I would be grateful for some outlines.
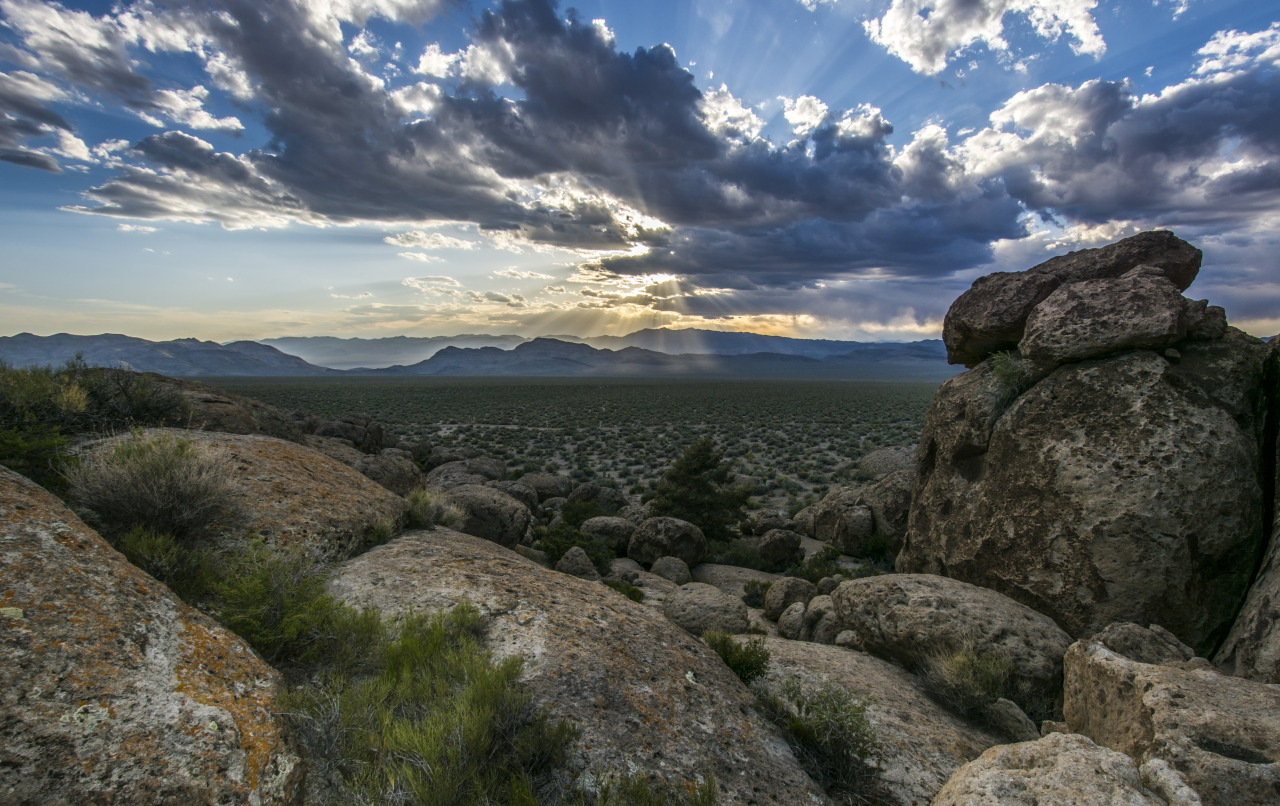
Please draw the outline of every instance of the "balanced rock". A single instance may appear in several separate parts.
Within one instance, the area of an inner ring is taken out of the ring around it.
[[[1068,730],[1123,753],[1141,764],[1161,759],[1179,773],[1207,806],[1259,806],[1276,803],[1280,792],[1280,688],[1217,673],[1203,661],[1144,664],[1122,656],[1098,642],[1080,641],[1071,646],[1065,658],[1065,713]]]
[[[953,303],[944,320],[943,337],[950,363],[973,367],[997,351],[1015,349],[1023,338],[1028,317],[1038,305],[1064,284],[1120,277],[1139,265],[1151,266],[1159,270],[1178,291],[1186,290],[1198,274],[1202,256],[1201,251],[1165,230],[1141,233],[1102,248],[1080,250],[1056,257],[1023,272],[1000,272],[981,277]]]
[[[1263,342],[1232,329],[1221,340],[1180,342],[1176,361],[1146,349],[1063,365],[1010,402],[990,362],[946,381],[936,395],[922,431],[922,454],[905,543],[895,565],[900,572],[941,574],[996,590],[1047,615],[1074,636],[1090,635],[1113,622],[1159,623],[1202,653],[1222,639],[1245,595],[1262,550],[1262,495],[1259,484],[1270,353]]]
[[[491,619],[486,642],[498,659],[520,654],[525,660],[521,679],[539,706],[547,705],[554,719],[568,718],[582,730],[581,740],[570,748],[570,766],[579,771],[593,773],[578,780],[596,787],[603,777],[625,773],[658,777],[681,787],[713,774],[720,785],[720,803],[821,804],[821,795],[787,748],[752,709],[752,696],[712,650],[653,610],[599,585],[544,569],[491,542],[440,529],[429,532],[412,532],[342,565],[330,584],[330,592],[351,606],[377,609],[385,616],[437,612],[467,601]]]
[[[741,599],[704,583],[688,583],[669,593],[661,611],[666,617],[695,636],[700,636],[711,630],[732,634],[745,633],[748,628],[748,609]]]
[[[446,491],[445,496],[447,500],[461,507],[467,515],[460,531],[492,541],[509,548],[522,540],[531,522],[531,513],[523,504],[502,491],[479,485],[463,485]]]
[[[843,628],[852,631],[855,644],[869,653],[902,663],[909,668],[924,666],[936,657],[959,651],[994,654],[1007,660],[1016,695],[1010,698],[1026,709],[1038,703],[1056,701],[1062,677],[1062,658],[1072,639],[1049,618],[992,590],[939,576],[894,574],[846,581],[831,596]]]
[[[700,561],[707,551],[707,541],[701,530],[693,524],[673,517],[660,516],[647,519],[637,526],[629,541],[627,555],[640,563],[651,564],[661,557],[666,556],[678,557],[691,567]]]
[[[1096,744],[1085,737],[1071,734],[1055,733],[1038,740],[993,747],[955,772],[933,801],[931,806],[1077,806],[1081,804],[1106,804],[1116,806],[1191,806],[1200,802],[1184,787],[1172,799],[1147,787],[1148,780],[1155,783],[1129,756]]]
[[[0,541],[5,557],[0,566],[0,704],[4,763],[0,765],[0,801],[15,804],[56,803],[243,803],[284,804],[297,803],[303,767],[291,748],[282,712],[280,675],[260,660],[240,638],[177,599],[167,588],[130,564],[50,493],[0,466]]]

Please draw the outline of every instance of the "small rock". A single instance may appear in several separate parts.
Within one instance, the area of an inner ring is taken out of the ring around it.
[[[992,726],[1015,742],[1032,741],[1041,738],[1041,732],[1036,728],[1035,724],[1017,704],[1003,697],[996,700],[985,708],[985,715]]]

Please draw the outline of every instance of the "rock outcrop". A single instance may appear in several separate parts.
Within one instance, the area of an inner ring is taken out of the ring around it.
[[[216,528],[217,541],[227,545],[243,541],[246,535],[259,536],[268,544],[282,547],[305,546],[327,560],[341,560],[372,546],[375,526],[381,522],[394,526],[403,520],[409,506],[405,500],[346,465],[304,445],[260,435],[241,435],[171,429],[146,429],[144,436],[167,435],[194,443],[198,448],[223,449],[232,462],[243,493],[238,503],[242,513],[240,520]],[[109,450],[118,437],[86,445],[85,450]]]
[[[601,775],[630,771],[684,785],[714,774],[719,785],[719,804],[819,804],[822,796],[777,735],[753,712],[751,694],[708,647],[652,610],[605,587],[546,570],[493,543],[446,530],[408,533],[341,566],[329,589],[353,607],[375,607],[387,616],[410,612],[430,613],[468,601],[491,618],[488,643],[498,658],[519,654],[525,659],[523,680],[538,704],[549,706],[554,717],[570,719],[582,728],[582,738],[572,750],[572,764],[598,782]]]
[[[898,470],[883,475],[872,485],[836,488],[813,507],[813,533],[815,538],[829,543],[843,554],[864,557],[874,538],[892,559],[901,547],[908,523],[914,475],[912,471]]]
[[[447,500],[461,507],[467,515],[460,531],[492,541],[508,548],[521,541],[530,525],[532,517],[528,509],[517,500],[500,490],[475,484],[468,484],[449,489],[445,494]]]
[[[246,435],[264,435],[295,442],[303,442],[303,430],[290,414],[280,409],[250,398],[229,393],[201,383],[148,373],[141,375],[161,391],[180,395],[190,407],[191,415],[189,421],[169,424],[209,431]],[[123,370],[111,370],[115,372],[127,372]]]
[[[968,724],[932,701],[913,675],[894,664],[855,650],[769,637],[764,643],[772,657],[766,681],[773,686],[795,676],[805,689],[815,689],[827,682],[870,701],[866,712],[873,734],[884,747],[879,760],[877,798],[871,802],[911,806],[928,803],[957,768],[1004,740],[992,732]]]
[[[940,574],[999,591],[1048,615],[1075,637],[1090,635],[1112,622],[1159,623],[1199,651],[1209,651],[1226,635],[1260,559],[1263,527],[1262,458],[1272,355],[1261,341],[1232,329],[1217,340],[1184,340],[1170,355],[1139,349],[1062,365],[1034,366],[1023,376],[993,358],[941,385],[925,420],[908,533],[896,565],[900,572]]]
[[[11,804],[88,803],[240,803],[285,804],[298,802],[302,770],[280,718],[281,678],[234,635],[176,598],[168,589],[133,566],[48,492],[4,468],[0,468],[0,662],[0,801]]]
[[[1131,757],[1140,764],[1159,759],[1178,772],[1207,806],[1259,806],[1276,803],[1280,795],[1280,688],[1219,674],[1203,659],[1155,664],[1141,663],[1125,657],[1098,642],[1080,641],[1071,646],[1065,658],[1065,713],[1068,729]]]
[[[748,609],[741,599],[705,583],[690,582],[669,593],[661,611],[668,619],[697,637],[710,630],[731,634],[744,633],[748,628]]]
[[[662,556],[677,556],[692,568],[706,555],[707,541],[701,530],[696,525],[673,517],[660,516],[647,519],[637,526],[628,543],[627,556],[643,564],[651,564]]]
[[[1056,733],[1036,741],[993,747],[955,773],[932,802],[932,806],[1076,806],[1080,804],[1108,804],[1112,806],[1196,806],[1201,802],[1182,783],[1159,778],[1157,769],[1142,768],[1126,755],[1096,744],[1084,736]]]
[[[1179,292],[1188,288],[1198,274],[1202,257],[1201,251],[1166,231],[1142,233],[1102,248],[1081,250],[1053,258],[1026,271],[994,273],[980,278],[954,302],[944,321],[943,337],[950,363],[973,367],[996,351],[1015,349],[1024,336],[1028,318],[1040,303],[1062,286],[1086,281],[1118,278],[1140,265],[1155,267]]]
[[[939,576],[925,575],[885,575],[842,582],[832,595],[841,628],[853,632],[853,643],[869,653],[902,663],[909,668],[921,667],[935,657],[963,650],[1000,655],[1009,662],[1011,680],[1019,695],[1012,698],[1025,710],[1039,702],[1057,700],[1062,677],[1062,660],[1071,638],[1049,618],[994,591]]]

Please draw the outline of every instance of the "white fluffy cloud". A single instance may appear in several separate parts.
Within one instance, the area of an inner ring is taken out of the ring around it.
[[[794,99],[778,96],[784,105],[784,117],[791,126],[796,136],[803,137],[819,125],[825,120],[828,110],[827,105],[814,96],[804,95]]]
[[[908,64],[917,72],[932,75],[945,70],[949,59],[980,43],[993,51],[1007,51],[1010,47],[1005,38],[1005,17],[1009,14],[1023,15],[1038,36],[1051,40],[1068,37],[1074,52],[1098,57],[1105,51],[1105,44],[1092,14],[1097,0],[894,0],[883,16],[865,21],[864,26],[871,39]]]
[[[477,246],[476,242],[468,241],[435,232],[426,232],[419,230],[413,230],[393,236],[387,236],[382,240],[389,245],[405,248],[448,249],[459,249],[468,250],[473,249]]]
[[[417,73],[434,77],[442,78],[447,76],[452,68],[459,62],[462,54],[444,54],[438,44],[433,43],[426,46],[415,69]]]

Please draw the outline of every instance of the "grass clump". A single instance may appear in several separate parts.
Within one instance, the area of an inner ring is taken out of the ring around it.
[[[1007,406],[1034,384],[1034,377],[1023,361],[1008,350],[994,353],[988,359],[992,377],[995,379],[1003,405]]]
[[[425,529],[437,526],[458,530],[465,524],[467,513],[462,507],[445,499],[441,494],[422,489],[416,489],[409,492],[407,499],[409,503],[408,524],[410,528]]]
[[[168,587],[184,601],[193,602],[204,598],[211,588],[216,572],[211,554],[207,551],[184,544],[168,534],[153,531],[139,524],[115,540],[115,546],[131,563]]]
[[[742,597],[744,602],[748,607],[757,608],[762,608],[768,591],[772,583],[758,580],[749,580],[744,583],[744,593]]]
[[[749,639],[740,644],[727,634],[719,631],[707,631],[702,637],[705,643],[720,655],[726,664],[744,684],[748,684],[764,676],[767,672],[770,660],[770,653],[766,646],[763,638]]]
[[[757,683],[757,702],[764,714],[782,729],[802,766],[832,796],[844,804],[875,802],[877,759],[883,751],[866,714],[871,699],[858,697],[843,688],[826,681],[818,688],[804,688],[798,678],[792,677],[781,682],[776,691]]]
[[[605,581],[605,585],[620,593],[635,602],[643,602],[645,595],[643,589],[629,583],[624,580],[614,580],[610,581]]]
[[[637,775],[627,775],[604,784],[597,798],[597,806],[715,806],[717,785],[714,776],[708,776],[700,785],[687,785],[684,791],[671,791],[670,787],[656,786],[647,779]]]
[[[972,641],[962,641],[958,647],[943,648],[930,653],[918,664],[917,673],[928,692],[952,711],[964,717],[980,717],[995,700],[1002,697],[1021,700],[1012,689],[1011,680],[1013,669],[1011,661],[1004,654],[976,649]]]
[[[339,777],[353,802],[434,804],[497,803],[534,806],[544,790],[557,788],[569,746],[578,733],[567,721],[553,722],[545,710],[534,706],[531,696],[517,684],[523,661],[517,656],[495,663],[483,643],[486,621],[466,604],[432,616],[412,615],[395,624],[382,623],[367,650],[327,669],[317,684],[286,695],[292,719],[314,757]],[[367,629],[359,634],[369,644]]]
[[[102,447],[67,469],[68,495],[73,502],[91,510],[110,533],[121,533],[138,526],[179,538],[189,537],[216,521],[235,517],[241,488],[234,475],[234,466],[222,450],[199,447],[190,441],[167,435],[148,437],[136,433],[130,437]]]

